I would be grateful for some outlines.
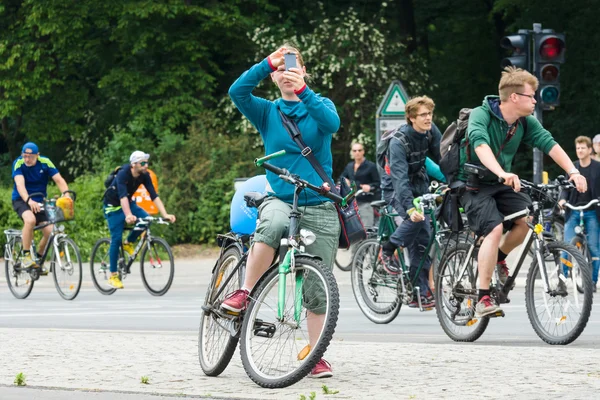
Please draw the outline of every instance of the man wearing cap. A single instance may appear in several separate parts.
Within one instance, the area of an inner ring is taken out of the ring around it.
[[[30,267],[39,268],[31,254],[30,250],[35,226],[48,221],[46,214],[41,209],[43,198],[47,196],[47,187],[49,179],[52,178],[62,194],[69,189],[66,182],[49,158],[40,155],[38,147],[35,143],[29,142],[22,147],[22,155],[13,162],[12,169],[12,176],[14,183],[12,198],[13,209],[22,219],[24,223],[22,234],[23,258],[22,265],[25,269]],[[43,253],[52,230],[52,224],[42,228],[43,236],[39,244],[39,250]],[[29,198],[32,193],[42,193],[42,196],[38,195]],[[42,270],[41,274],[46,275],[48,271]],[[36,258],[42,258],[39,253]]]
[[[593,146],[594,154],[595,152],[594,158],[596,161],[600,161],[600,134],[596,134],[598,135],[595,135],[592,141],[593,142]]]
[[[149,215],[131,199],[138,187],[143,184],[163,218],[175,223],[175,215],[168,214],[161,200],[157,195],[148,171],[149,154],[139,151],[135,151],[130,155],[129,164],[123,165],[116,175],[113,182],[104,194],[104,215],[107,220],[111,237],[110,254],[110,266],[111,276],[108,283],[115,288],[122,289],[123,285],[117,274],[117,265],[124,227],[125,223],[134,223],[137,218],[143,218]],[[141,231],[132,230],[127,239],[123,244],[123,249],[132,255],[134,250],[132,243],[140,236]]]

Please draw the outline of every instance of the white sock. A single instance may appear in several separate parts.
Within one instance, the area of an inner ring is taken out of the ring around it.
[[[244,286],[240,289],[246,291],[248,294],[250,291],[250,289]]]

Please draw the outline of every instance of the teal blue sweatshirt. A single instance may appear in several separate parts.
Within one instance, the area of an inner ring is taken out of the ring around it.
[[[286,155],[268,161],[277,167],[284,168],[317,186],[321,186],[323,182],[309,162],[301,154],[300,149],[285,129],[277,110],[277,106],[289,117],[295,120],[306,144],[310,147],[330,179],[332,175],[332,158],[331,147],[332,135],[339,129],[340,120],[335,107],[332,101],[315,93],[305,85],[297,94],[301,101],[288,101],[281,99],[271,101],[252,95],[253,89],[273,71],[268,60],[265,59],[242,74],[230,87],[229,94],[235,105],[260,133],[264,143],[266,155],[282,150],[286,150]],[[266,171],[267,179],[275,196],[286,202],[292,204],[295,186],[281,180],[272,172]],[[330,200],[307,189],[299,198],[299,205],[315,205]]]

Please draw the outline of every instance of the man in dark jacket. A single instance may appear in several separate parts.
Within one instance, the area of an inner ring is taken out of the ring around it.
[[[585,177],[588,184],[588,190],[582,194],[573,189],[563,191],[559,203],[561,207],[567,202],[575,207],[587,205],[591,200],[600,198],[600,162],[596,161],[592,158],[592,141],[587,136],[580,136],[575,139],[576,150],[578,161],[574,163],[579,172]],[[595,205],[584,211],[583,219],[584,218],[586,237],[592,260],[592,269],[593,289],[596,293],[600,264],[600,207]],[[564,236],[567,243],[571,241],[575,235],[575,227],[579,225],[580,216],[578,212],[574,212],[567,208],[565,210],[565,229]]]
[[[417,282],[422,296],[422,304],[425,309],[434,306],[433,297],[429,289],[429,270],[431,261],[424,251],[431,235],[430,222],[412,204],[415,198],[428,192],[429,180],[425,171],[425,164],[427,153],[431,154],[434,162],[439,163],[441,133],[432,121],[434,106],[433,100],[425,95],[411,99],[405,106],[408,124],[401,127],[399,131],[384,136],[381,140],[390,140],[386,164],[383,169],[389,178],[382,179],[385,198],[403,220],[383,248],[384,267],[390,274],[398,274],[400,269],[393,256],[394,252],[397,248],[408,248],[410,256],[410,274],[413,279],[421,260],[426,257]],[[409,306],[418,307],[418,301],[415,296]]]
[[[346,166],[340,177],[356,183],[358,189],[362,189],[364,192],[357,196],[357,201],[362,222],[365,226],[369,227],[374,225],[374,215],[373,210],[370,204],[373,201],[380,200],[381,195],[380,188],[380,178],[376,164],[366,159],[364,146],[360,143],[353,143],[351,147],[353,161]]]

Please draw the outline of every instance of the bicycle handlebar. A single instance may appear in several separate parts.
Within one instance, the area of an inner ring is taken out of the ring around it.
[[[329,185],[325,186],[326,182],[320,187],[314,185],[302,179],[298,176],[290,173],[287,169],[283,169],[266,162],[266,161],[286,154],[285,149],[261,158],[255,159],[255,166],[262,167],[269,171],[270,171],[279,176],[279,178],[298,187],[306,187],[319,194],[330,199],[343,207],[352,201],[356,194],[356,186],[352,184],[352,189],[348,195],[344,197],[331,192],[332,189]]]
[[[44,198],[45,198],[44,193],[40,192],[30,193],[26,201],[27,204],[31,198],[35,196],[41,196]],[[76,192],[75,192],[71,190],[67,190],[62,193],[63,196],[65,193],[69,193],[72,194],[72,197],[71,197],[73,201],[76,201]]]
[[[595,204],[600,204],[600,200],[598,199],[593,199],[587,204],[583,206],[574,206],[568,203],[564,203],[563,207],[564,206],[574,211],[581,211],[586,209],[594,205]]]

